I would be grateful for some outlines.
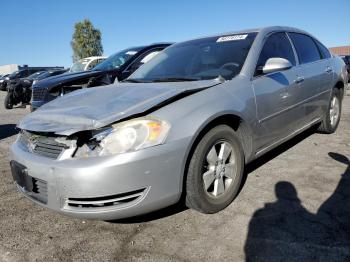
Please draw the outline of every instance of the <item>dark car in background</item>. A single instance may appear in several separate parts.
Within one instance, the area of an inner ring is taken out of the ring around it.
[[[27,78],[23,80],[26,81],[30,80],[28,81],[31,83],[27,83],[31,85],[31,86],[44,79],[50,77],[60,75],[64,73],[68,72],[68,69],[62,69],[60,70],[54,70],[44,71],[42,74],[35,76],[30,79]]]
[[[9,83],[13,81],[19,80],[19,79],[27,77],[35,73],[44,70],[36,69],[25,69],[17,71],[16,71],[10,74],[6,80]]]
[[[7,84],[6,80],[8,79],[9,74],[5,74],[7,75],[2,75],[0,78],[0,90],[5,91],[6,89]]]
[[[348,77],[350,83],[350,55],[344,55],[346,56],[341,56],[341,58],[342,58],[346,65],[349,78]]]
[[[4,91],[8,88],[12,81],[13,84],[14,83],[18,81],[19,79],[27,77],[35,73],[44,70],[37,68],[26,68],[28,69],[24,69],[16,71],[8,75],[2,85],[2,90]]]
[[[165,48],[171,45],[171,43],[159,43],[146,46],[135,47],[123,50],[109,57],[91,70],[85,71],[83,72],[69,73],[59,76],[51,77],[37,83],[32,86],[32,110],[36,109],[42,105],[58,97],[76,90],[84,88],[107,85],[126,79],[129,76],[142,65],[148,61]]]
[[[29,76],[24,78],[14,79],[8,82],[7,90],[8,92],[5,98],[4,105],[6,109],[11,109],[15,105],[20,103],[24,104],[28,104],[30,102],[32,90],[32,84],[51,76],[55,76],[67,72],[67,69],[59,69],[61,70],[39,71]]]

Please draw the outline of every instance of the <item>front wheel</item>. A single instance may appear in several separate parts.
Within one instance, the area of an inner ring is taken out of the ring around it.
[[[318,131],[322,133],[330,134],[335,132],[339,124],[341,116],[341,108],[342,102],[340,89],[334,88],[332,92],[327,111],[323,119],[318,128]]]
[[[11,109],[13,108],[12,95],[11,93],[7,93],[7,94],[4,101],[4,105],[6,109]]]
[[[186,205],[191,208],[203,213],[216,213],[228,206],[233,200],[237,194],[240,187],[243,175],[244,165],[244,153],[239,139],[233,129],[226,125],[219,125],[208,132],[201,140],[196,147],[191,157],[187,173],[186,188]]]

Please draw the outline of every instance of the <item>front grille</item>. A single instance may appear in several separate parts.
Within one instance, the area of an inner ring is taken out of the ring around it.
[[[52,139],[45,139],[39,140],[39,139],[35,142],[35,146],[33,150],[34,153],[47,157],[55,159],[59,158],[58,157],[65,148],[69,148],[65,146],[67,145],[57,143],[54,139],[50,138]]]
[[[47,183],[46,181],[35,178],[32,178],[33,182],[33,186],[32,193],[29,195],[33,198],[42,203],[47,204],[48,194],[47,187]]]
[[[59,156],[63,151],[65,149],[70,148],[66,144],[60,143],[56,141],[57,137],[49,137],[33,134],[30,133],[26,131],[22,131],[20,138],[20,141],[26,146],[29,151],[39,155],[54,159],[57,159]]]
[[[66,201],[66,206],[73,208],[85,209],[90,208],[96,208],[115,207],[117,206],[131,204],[142,198],[142,196],[146,194],[147,188],[136,190],[125,193],[109,196],[100,197],[92,198],[68,198]]]
[[[32,92],[32,100],[35,101],[39,101],[44,100],[46,93],[46,89],[44,88],[34,88]]]

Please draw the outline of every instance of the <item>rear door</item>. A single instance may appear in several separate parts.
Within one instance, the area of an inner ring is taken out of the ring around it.
[[[277,32],[269,36],[266,40],[259,56],[254,77],[252,81],[253,90],[254,90],[257,108],[257,116],[259,123],[258,136],[257,144],[259,148],[264,147],[288,135],[291,131],[300,112],[296,112],[290,107],[294,104],[294,99],[291,95],[290,90],[296,87],[294,82],[297,77],[295,69],[296,61],[296,57],[289,39],[285,32]],[[287,70],[267,74],[263,74],[261,69],[269,58],[277,58],[275,57],[283,58],[290,61],[293,67]]]
[[[304,125],[316,120],[322,116],[322,107],[328,101],[330,86],[332,82],[333,75],[333,71],[329,63],[329,59],[323,57],[319,48],[313,38],[304,34],[296,33],[287,33],[291,39],[297,53],[299,62],[299,66],[296,68],[298,76],[297,81],[297,88],[294,89],[294,94],[297,99],[295,106],[302,107],[304,112],[304,116],[303,119]]]

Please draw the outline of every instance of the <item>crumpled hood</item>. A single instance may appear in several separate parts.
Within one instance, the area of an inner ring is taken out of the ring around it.
[[[79,90],[58,98],[44,105],[34,112],[23,118],[18,125],[19,128],[31,131],[44,132],[51,132],[62,135],[70,135],[79,131],[96,129],[107,125],[133,115],[142,113],[150,109],[175,96],[187,91],[194,91],[203,89],[222,83],[220,79],[202,81],[161,83],[120,83],[118,84]]]

